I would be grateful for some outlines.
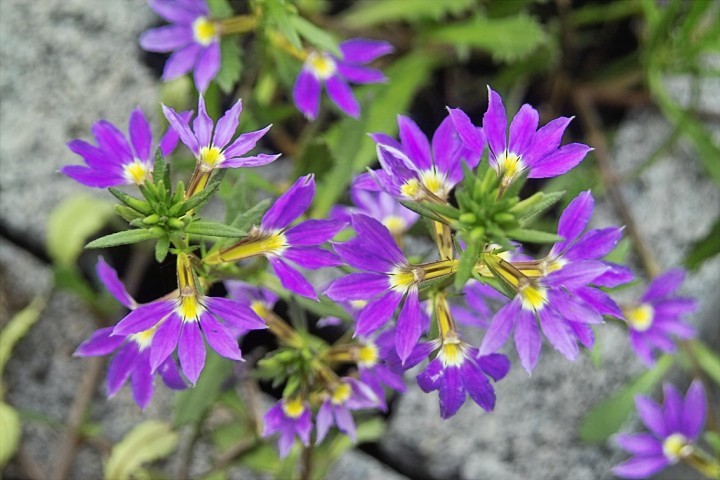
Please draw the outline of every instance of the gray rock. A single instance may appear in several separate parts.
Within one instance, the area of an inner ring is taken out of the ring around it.
[[[328,480],[374,480],[378,479],[389,480],[407,480],[407,477],[401,475],[381,464],[373,458],[357,450],[351,450],[340,458],[333,466],[330,470],[327,476]]]

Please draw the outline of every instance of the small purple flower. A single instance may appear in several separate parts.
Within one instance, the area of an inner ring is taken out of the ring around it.
[[[493,380],[498,381],[505,377],[510,367],[510,362],[504,355],[498,354],[480,355],[477,349],[456,338],[452,338],[441,342],[436,340],[434,348],[439,348],[438,354],[417,377],[418,384],[423,391],[427,393],[435,390],[439,390],[440,412],[442,418],[446,419],[454,415],[464,403],[468,394],[481,408],[487,411],[493,411],[495,404],[495,393],[492,385],[486,377],[490,376]]]
[[[445,201],[450,192],[462,178],[462,162],[472,169],[476,167],[480,160],[483,151],[476,152],[465,147],[458,134],[450,117],[446,117],[435,132],[431,143],[414,121],[404,116],[398,116],[400,142],[387,135],[379,133],[371,135],[377,144],[377,154],[382,169],[360,175],[355,183],[356,187],[372,190],[381,189],[401,200],[420,201],[432,197]],[[482,129],[476,129],[476,135],[482,139]]]
[[[153,52],[173,52],[165,64],[162,79],[168,82],[194,69],[194,80],[198,90],[204,93],[211,80],[219,73],[221,62],[219,25],[208,17],[210,13],[205,0],[150,0],[150,7],[159,15],[169,22],[169,25],[151,29],[143,33],[140,38],[140,45],[145,50]]]
[[[308,119],[313,120],[318,116],[322,86],[325,85],[329,97],[338,108],[349,116],[356,118],[360,115],[360,107],[348,83],[365,84],[380,83],[386,81],[385,75],[381,71],[363,66],[382,56],[393,52],[394,48],[387,42],[357,38],[345,41],[338,45],[342,54],[342,59],[325,52],[310,52],[296,80],[293,90],[293,99],[296,106]]]
[[[378,338],[377,343],[370,340],[362,340],[356,351],[356,356],[355,360],[358,368],[360,380],[372,390],[378,399],[380,409],[386,412],[387,408],[385,397],[384,385],[398,392],[405,392],[406,388],[402,374],[402,371],[399,372],[389,367],[386,360],[386,355],[388,355],[388,349],[381,349],[380,344],[385,340],[392,342],[393,332],[384,332],[380,337],[385,336],[385,339]],[[390,350],[395,353],[394,347]]]
[[[632,455],[631,459],[613,468],[613,474],[623,478],[647,478],[689,456],[693,455],[694,445],[702,432],[705,423],[707,407],[705,393],[702,383],[696,379],[691,385],[684,399],[679,391],[672,385],[664,384],[664,404],[661,406],[648,397],[641,395],[635,397],[636,408],[641,419],[650,432],[634,434],[618,434],[615,438],[618,445]]]
[[[334,281],[325,292],[331,299],[342,302],[362,300],[369,301],[359,314],[355,335],[366,337],[386,324],[404,298],[404,304],[397,319],[396,342],[397,353],[403,361],[407,359],[421,336],[423,323],[421,308],[418,295],[418,285],[422,278],[422,270],[411,266],[395,242],[387,229],[375,219],[361,214],[355,214],[352,218],[352,224],[357,234],[352,240],[334,245],[335,250],[348,265],[365,271],[347,275]]]
[[[310,442],[310,435],[313,427],[309,405],[299,397],[292,399],[283,399],[277,402],[264,416],[264,425],[262,436],[267,437],[279,432],[280,436],[278,442],[280,457],[285,458],[290,452],[296,436],[300,439],[305,446],[309,446]]]
[[[168,387],[174,389],[185,389],[186,385],[173,358],[168,356],[155,370],[151,368],[149,359],[150,349],[153,342],[155,330],[151,328],[128,336],[112,335],[112,326],[98,330],[77,348],[74,356],[103,356],[118,351],[109,364],[106,385],[107,397],[113,397],[129,379],[130,381],[134,400],[142,409],[146,408],[152,397],[154,389],[152,372],[157,371]],[[138,308],[138,304],[128,293],[118,278],[117,272],[100,257],[96,269],[98,276],[109,292],[122,304],[132,310]]]
[[[235,336],[235,332],[267,328],[265,322],[250,308],[245,304],[224,298],[204,296],[198,293],[187,255],[178,255],[178,297],[159,300],[138,307],[119,322],[112,330],[112,336],[129,336],[149,330],[153,331],[153,340],[150,349],[149,360],[153,372],[177,349],[182,371],[194,385],[205,365],[206,352],[203,336],[212,349],[220,355],[233,360],[242,360],[241,353]]]
[[[335,425],[339,430],[347,435],[355,442],[356,432],[351,410],[371,408],[377,407],[379,402],[372,389],[360,381],[347,377],[339,380],[336,384],[332,386],[332,390],[326,393],[326,397],[317,413],[316,420],[317,435],[316,444],[320,444],[326,436],[331,426]]]
[[[262,318],[265,312],[272,311],[279,298],[275,293],[267,289],[253,285],[237,280],[226,280],[224,284],[230,299],[244,304],[248,306]]]
[[[568,144],[560,147],[562,136],[572,118],[561,117],[550,122],[538,130],[539,115],[537,111],[528,104],[523,105],[510,124],[509,135],[506,114],[501,97],[488,86],[489,104],[483,119],[483,131],[489,147],[489,162],[502,178],[502,183],[505,187],[528,169],[528,178],[546,178],[558,176],[570,170],[582,161],[591,148],[579,143]],[[484,146],[483,140],[465,113],[459,109],[450,109],[450,115],[461,137],[468,147],[474,151],[481,152]]]
[[[331,212],[331,218],[340,219],[350,223],[352,214],[359,213],[367,215],[381,222],[391,233],[396,238],[400,238],[406,231],[410,229],[419,218],[419,215],[403,206],[392,196],[382,191],[374,191],[366,190],[353,186],[350,192],[350,196],[355,207],[336,206]]]
[[[87,186],[101,188],[130,184],[141,184],[152,175],[153,162],[155,153],[150,125],[141,109],[137,108],[132,112],[129,122],[129,142],[120,130],[106,120],[101,120],[95,123],[91,130],[96,140],[97,146],[76,138],[67,144],[70,150],[82,157],[87,166],[73,165],[66,166],[61,169],[62,173]],[[174,150],[178,140],[178,135],[171,126],[161,140],[159,146],[163,155],[167,156]]]
[[[682,321],[681,316],[694,312],[698,307],[696,299],[674,296],[674,293],[684,280],[685,276],[685,271],[681,269],[673,269],[659,276],[650,283],[639,304],[624,310],[625,316],[629,330],[630,341],[637,355],[646,365],[651,366],[655,363],[654,350],[671,353],[677,349],[672,336],[685,340],[695,337],[697,333],[694,327]]]
[[[280,155],[259,154],[255,156],[243,157],[246,153],[255,148],[256,144],[270,129],[271,125],[259,130],[242,134],[234,141],[230,143],[237,130],[239,123],[239,117],[242,110],[242,103],[239,99],[214,125],[213,120],[207,114],[204,98],[200,95],[198,103],[198,114],[194,121],[191,129],[189,118],[185,119],[171,108],[163,105],[163,111],[170,124],[177,132],[182,142],[192,151],[198,162],[199,167],[202,172],[209,172],[216,168],[254,167],[268,164],[277,159]]]
[[[236,261],[258,255],[265,256],[285,288],[299,295],[318,300],[313,286],[303,275],[288,264],[288,260],[304,268],[313,269],[341,265],[340,261],[332,251],[321,248],[320,245],[328,241],[344,227],[345,223],[341,221],[310,219],[293,226],[289,226],[309,208],[315,193],[315,177],[311,174],[299,178],[284,194],[280,196],[263,217],[259,227],[254,227],[249,236],[237,244],[204,259],[208,264]]]

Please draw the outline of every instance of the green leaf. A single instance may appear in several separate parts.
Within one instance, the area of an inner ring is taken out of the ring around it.
[[[716,383],[720,384],[720,356],[715,352],[709,348],[702,342],[697,340],[687,342],[694,357],[701,369],[705,371]]]
[[[329,52],[339,57],[342,57],[337,42],[332,35],[328,33],[324,30],[319,28],[301,16],[293,16],[290,20],[293,26],[298,33],[310,43],[323,52]]]
[[[220,44],[221,50],[221,66],[219,71],[214,80],[222,92],[226,94],[231,94],[242,73],[242,51],[235,36],[229,37],[223,37]]]
[[[720,454],[720,433],[713,431],[708,431],[703,435],[706,441],[714,451],[716,456]]]
[[[664,376],[673,364],[675,360],[673,356],[666,355],[661,357],[653,368],[640,376],[624,388],[607,399],[595,406],[583,419],[579,430],[580,437],[584,442],[595,443],[604,442],[609,436],[618,431],[634,407],[634,397],[639,394],[648,393]]]
[[[190,234],[214,237],[239,238],[246,236],[248,232],[224,224],[219,222],[204,220],[193,221],[185,230],[187,234]]]
[[[210,11],[211,17],[215,19],[222,19],[227,18],[233,15],[233,10],[229,0],[207,0],[207,5]]]
[[[457,272],[455,278],[454,284],[456,289],[461,289],[472,275],[473,270],[478,260],[478,254],[479,256],[481,246],[479,241],[468,240],[466,243],[466,247],[460,258]]]
[[[354,28],[369,27],[385,23],[402,21],[417,22],[424,20],[432,20],[439,21],[451,15],[457,15],[469,9],[475,4],[475,0],[413,0],[410,6],[407,0],[362,0],[355,3],[348,13],[343,17],[343,21]]]
[[[133,229],[114,233],[94,240],[86,245],[85,247],[94,249],[111,247],[121,245],[138,243],[146,240],[157,239],[165,234],[161,230]]]
[[[155,258],[158,263],[162,263],[165,259],[169,251],[170,244],[170,240],[168,236],[163,236],[158,239],[155,246]]]
[[[104,470],[104,478],[108,480],[127,480],[141,468],[143,464],[166,457],[176,449],[178,443],[179,435],[171,429],[167,423],[155,420],[147,420],[134,427],[119,443],[114,446]]]
[[[449,225],[448,220],[444,218],[440,215],[434,211],[426,204],[410,201],[400,201],[401,204],[407,208],[424,217],[434,221]]]
[[[685,257],[685,266],[689,269],[694,269],[700,266],[706,260],[720,253],[720,218],[718,218],[713,226],[707,236],[693,244],[692,248]]]
[[[150,205],[145,201],[130,195],[117,189],[111,187],[107,190],[120,201],[127,206],[145,215],[148,215],[152,213],[152,209]]]
[[[12,457],[15,453],[19,444],[21,433],[21,424],[19,416],[16,410],[4,402],[0,402],[0,424],[2,427],[2,434],[0,434],[0,469],[2,469]]]
[[[165,182],[169,173],[168,169],[168,165],[166,163],[160,147],[157,147],[155,154],[153,168],[153,181],[156,186],[160,185],[160,181]]]
[[[556,204],[563,196],[565,192],[563,190],[558,192],[539,192],[513,206],[509,211],[517,215],[518,219],[522,221],[527,220],[534,216],[539,214]]]
[[[48,221],[47,244],[48,253],[56,264],[65,266],[74,265],[82,251],[87,238],[101,230],[113,216],[114,210],[112,203],[86,195],[77,195],[64,201],[53,210]]]
[[[8,360],[9,360],[12,350],[15,345],[29,330],[38,320],[46,305],[46,299],[42,297],[36,297],[29,305],[13,316],[0,333],[0,377]]]
[[[523,14],[502,18],[486,18],[477,16],[463,23],[456,23],[440,27],[428,33],[426,38],[432,41],[449,44],[460,47],[469,47],[481,49],[489,53],[498,61],[510,62],[518,60],[528,56],[547,41],[547,36],[542,26],[535,19]]]
[[[241,213],[232,221],[231,226],[238,229],[247,231],[253,226],[258,224],[262,217],[269,207],[271,200],[269,199],[264,199],[253,207]]]
[[[222,385],[232,371],[232,364],[212,351],[208,351],[206,364],[202,374],[195,387],[178,393],[175,398],[173,425],[177,427],[186,424],[199,422],[203,418],[220,394]]]
[[[506,232],[508,237],[522,242],[537,243],[553,243],[561,241],[563,238],[555,234],[547,232],[529,229],[517,229]]]

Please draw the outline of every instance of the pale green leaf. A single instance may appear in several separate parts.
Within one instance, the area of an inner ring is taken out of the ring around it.
[[[93,248],[93,249],[110,247],[128,244],[133,244],[152,239],[156,239],[164,235],[164,232],[160,231],[153,231],[146,229],[134,229],[114,233],[94,240],[86,245],[86,248]]]
[[[688,343],[695,359],[702,370],[706,372],[716,383],[720,384],[720,357],[718,353],[709,348],[702,342],[698,340],[693,340]]]
[[[104,470],[104,478],[108,480],[127,480],[146,463],[166,457],[176,449],[179,437],[177,433],[173,431],[167,423],[155,420],[148,420],[136,426],[124,437],[122,441],[114,446]]]
[[[222,19],[227,18],[233,15],[233,10],[230,4],[229,0],[207,0],[207,5],[210,11],[212,17],[216,19]]]
[[[384,23],[401,21],[416,22],[423,20],[441,20],[451,15],[456,15],[465,11],[474,5],[475,0],[411,0],[385,0],[381,1],[373,0],[363,0],[355,3],[348,13],[344,16],[343,21],[354,28],[373,26]]]
[[[47,248],[50,256],[56,264],[63,266],[73,265],[81,253],[87,238],[101,230],[113,216],[114,210],[112,203],[86,195],[79,195],[66,199],[52,211],[48,222],[47,241]]]
[[[214,237],[239,238],[246,236],[247,232],[224,224],[219,222],[202,220],[200,221],[195,221],[188,226],[185,231],[190,234]]]
[[[242,71],[242,60],[241,62],[242,51],[238,43],[237,38],[233,37],[224,37],[221,41],[221,67],[214,80],[223,93],[228,94],[232,92],[234,87],[240,78]]]
[[[15,345],[29,330],[35,324],[39,318],[46,305],[46,299],[42,297],[36,297],[28,306],[13,316],[0,333],[0,375],[1,375]]]
[[[19,416],[15,409],[3,402],[0,402],[0,424],[2,431],[0,434],[0,469],[2,469],[12,457],[16,451],[19,444],[21,433],[21,424]]]
[[[554,243],[562,240],[562,237],[558,236],[558,235],[542,231],[527,229],[517,229],[506,232],[508,237],[522,242],[537,243]]]
[[[332,35],[328,33],[324,30],[316,26],[302,17],[298,16],[295,16],[290,19],[293,26],[300,35],[313,45],[323,52],[329,52],[336,56],[340,57],[341,55],[337,42]]]

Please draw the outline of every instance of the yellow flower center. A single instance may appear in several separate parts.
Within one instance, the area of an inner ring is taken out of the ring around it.
[[[402,234],[405,230],[407,226],[405,221],[402,217],[391,215],[384,218],[382,223],[387,227],[391,234],[396,236]]]
[[[395,268],[389,275],[390,288],[404,292],[421,281],[423,276],[423,271],[417,268],[410,270],[402,268]]]
[[[634,330],[642,332],[647,330],[652,326],[654,317],[654,311],[652,306],[646,303],[636,307],[628,309],[624,312],[628,325]]]
[[[674,463],[690,454],[692,450],[692,446],[688,444],[688,439],[683,435],[679,433],[674,433],[665,439],[663,443],[663,453],[667,459]]]
[[[465,345],[455,337],[452,337],[445,340],[438,355],[444,366],[459,366],[464,362],[465,356]]]
[[[307,62],[315,77],[321,80],[325,80],[334,75],[337,69],[335,61],[327,55],[316,53],[318,52],[312,52],[308,57]]]
[[[295,398],[288,401],[283,400],[282,405],[283,410],[286,416],[292,418],[297,418],[303,414],[305,410],[305,406],[304,403],[300,397]]]
[[[129,339],[137,343],[140,351],[144,350],[151,345],[152,339],[159,324],[159,323],[147,330],[130,335]]]
[[[266,302],[264,302],[260,300],[256,300],[252,302],[251,303],[250,307],[258,316],[262,317],[268,313],[269,309],[265,303]]]
[[[203,46],[207,46],[213,42],[216,38],[218,33],[217,30],[217,25],[206,17],[198,17],[194,22],[192,26],[194,40]]]
[[[505,152],[498,159],[498,163],[499,173],[503,174],[507,178],[511,180],[520,174],[525,167],[520,157],[513,153]]]
[[[531,283],[528,284],[519,288],[518,292],[521,298],[523,309],[530,310],[538,311],[542,309],[547,301],[547,292],[545,288]]]
[[[205,146],[200,149],[200,161],[202,165],[208,172],[223,162],[225,159],[224,155],[218,147],[209,147]]]
[[[123,174],[126,179],[132,183],[139,185],[143,183],[150,175],[150,169],[148,165],[144,163],[137,159],[136,158],[133,162],[125,165],[124,168]]]
[[[176,311],[182,318],[184,322],[198,321],[200,315],[204,312],[205,308],[203,306],[198,300],[197,296],[194,292],[188,295],[181,295],[180,301]]]
[[[415,200],[419,199],[419,195],[421,191],[421,187],[419,181],[413,177],[412,179],[408,180],[402,185],[400,189],[402,194],[410,199]]]
[[[377,364],[378,358],[379,356],[377,347],[373,344],[366,344],[361,347],[358,352],[358,356],[357,361],[359,365],[365,368],[370,368]]]
[[[421,173],[422,182],[427,190],[439,197],[445,199],[449,193],[447,188],[445,176],[439,173],[433,168],[432,170],[428,170]]]
[[[352,392],[351,386],[346,383],[340,383],[331,394],[331,402],[337,405],[345,403],[350,397]]]

